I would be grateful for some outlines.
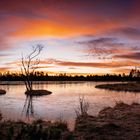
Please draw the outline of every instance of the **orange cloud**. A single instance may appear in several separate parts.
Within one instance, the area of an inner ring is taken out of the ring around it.
[[[106,62],[102,63],[104,62],[94,62],[96,63],[92,62],[94,63],[90,62],[92,63],[86,62],[69,62],[61,61],[57,63],[57,65],[64,66],[69,66],[84,67],[90,67],[95,68],[93,67],[100,68],[113,68],[117,67],[115,68],[119,67],[134,66],[140,66],[140,63],[129,61],[120,61]]]
[[[5,0],[0,3],[0,11],[2,11],[2,15],[0,16],[1,20],[6,20],[4,19],[12,17],[11,22],[9,22],[9,26],[15,20],[15,25],[19,25],[14,17],[21,18],[22,22],[24,20],[23,24],[21,23],[23,27],[14,32],[13,35],[25,37],[44,36],[69,36],[85,34],[98,34],[103,33],[117,27],[122,27],[128,24],[132,24],[132,19],[137,16],[136,9],[139,9],[139,2],[135,0],[124,1],[120,0],[115,1],[113,0],[108,1],[104,0],[101,1],[97,0],[87,0],[89,1],[81,0],[44,0],[30,0],[26,1],[12,0]],[[135,18],[134,23],[138,21]]]
[[[11,69],[13,68],[11,67],[0,67],[0,72],[5,72],[10,70]]]
[[[27,21],[28,22],[24,23],[23,27],[22,27],[18,29],[14,32],[11,33],[11,36],[18,37],[34,37],[51,36],[64,37],[73,36],[77,36],[89,34],[97,34],[104,33],[104,32],[113,28],[117,26],[115,25],[119,23],[110,22],[110,23],[99,24],[97,25],[93,28],[93,26],[86,24],[88,25],[84,25],[83,23],[74,24],[76,23],[69,23],[70,20],[73,20],[68,18],[69,19],[65,19],[65,22],[61,23],[53,21],[43,19],[29,19],[31,20],[26,19]]]
[[[52,1],[44,0],[46,1],[38,0],[29,0],[29,2],[15,0],[11,1],[10,0],[6,0],[0,3],[0,7],[3,12],[3,16],[2,20],[10,19],[9,26],[7,23],[7,31],[13,22],[15,26],[21,26],[15,30],[11,32],[11,36],[21,37],[25,37],[56,36],[62,37],[82,35],[88,34],[92,34],[94,35],[104,33],[112,29],[117,28],[124,26],[123,20],[121,17],[124,13],[128,20],[130,18],[123,9],[134,11],[131,7],[133,4],[133,2],[127,2],[123,8],[124,3],[121,1],[114,2],[114,0],[109,1],[111,2],[103,1],[97,1],[99,0],[92,1],[90,0],[85,2],[84,0],[74,0],[70,1],[60,0],[50,0]],[[117,15],[114,13],[118,13]]]
[[[131,70],[132,69],[124,68],[119,68],[117,69],[112,69],[113,74],[114,73],[121,74],[126,73],[124,74],[129,74]]]
[[[45,60],[41,60],[40,62],[40,66],[37,67],[41,68],[50,67],[55,68],[56,66],[71,67],[84,67],[99,68],[117,68],[131,66],[140,66],[140,63],[139,62],[131,61],[117,61],[101,62],[79,62],[69,61],[65,61],[53,59],[49,59]],[[14,66],[18,65],[19,66],[21,65],[20,62],[16,62],[18,61],[14,62],[8,63],[10,65],[14,65]]]

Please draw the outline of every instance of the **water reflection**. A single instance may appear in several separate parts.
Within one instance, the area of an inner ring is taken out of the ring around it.
[[[27,95],[25,101],[22,112],[22,116],[26,115],[25,116],[25,120],[26,118],[29,122],[30,120],[30,119],[34,118],[34,113],[33,100],[33,96]]]
[[[121,101],[125,103],[131,104],[132,102],[136,102],[140,103],[140,93],[136,93],[111,91],[101,89],[97,89],[94,87],[98,84],[107,84],[107,82],[97,82],[99,83],[93,82],[36,82],[34,85],[33,89],[42,89],[52,91],[51,95],[44,96],[36,98],[36,97],[25,96],[24,91],[26,90],[24,85],[22,84],[18,85],[15,83],[11,85],[0,85],[0,89],[6,90],[7,91],[6,95],[2,96],[0,96],[0,111],[2,112],[3,116],[7,118],[8,119],[21,119],[21,111],[22,113],[24,118],[30,119],[32,118],[39,119],[41,118],[50,120],[50,119],[54,120],[56,119],[62,114],[64,119],[66,120],[70,120],[74,119],[75,115],[75,111],[74,109],[78,106],[79,102],[79,95],[85,97],[88,101],[90,105],[89,112],[91,115],[95,115],[102,109],[107,106],[114,106],[116,102]]]

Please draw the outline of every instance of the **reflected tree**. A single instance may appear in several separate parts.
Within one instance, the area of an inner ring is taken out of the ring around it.
[[[33,101],[33,97],[28,95],[27,94],[25,101],[22,112],[22,116],[23,116],[25,112],[25,115],[26,119],[30,120],[30,118],[34,118],[34,112]]]

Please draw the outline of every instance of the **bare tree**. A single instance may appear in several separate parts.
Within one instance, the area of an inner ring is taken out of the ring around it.
[[[36,44],[38,45],[32,46],[32,50],[31,53],[30,53],[26,56],[24,57],[22,54],[21,64],[22,62],[21,71],[24,78],[24,82],[26,87],[26,90],[29,91],[33,90],[32,83],[33,83],[31,77],[32,74],[33,76],[35,71],[38,67],[38,63],[39,65],[40,61],[37,57],[40,53],[42,51],[43,47],[41,44]]]

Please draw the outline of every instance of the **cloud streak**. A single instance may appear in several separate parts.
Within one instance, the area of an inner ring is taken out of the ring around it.
[[[140,63],[139,62],[131,61],[118,61],[102,62],[80,62],[70,61],[66,61],[54,59],[48,59],[46,60],[40,61],[40,66],[37,66],[41,68],[41,67],[43,68],[47,67],[45,68],[49,67],[48,68],[54,67],[54,68],[58,66],[69,67],[74,67],[72,68],[80,67],[84,67],[99,68],[116,68],[130,66],[140,66]],[[16,65],[14,66],[18,65],[19,67],[20,63],[21,62],[13,62],[11,63],[7,63],[10,65]],[[44,66],[41,66],[42,65]]]
[[[139,38],[140,40],[140,28],[138,27],[120,27],[122,28],[117,28],[110,31],[110,32],[112,35],[116,35],[128,38],[133,40],[134,39],[138,40]]]
[[[37,66],[38,70],[45,71],[49,72],[47,73],[52,73],[52,72],[56,74],[59,73],[64,73],[62,72],[69,73],[88,73],[86,74],[91,73],[96,74],[114,73],[118,74],[119,73],[129,73],[130,69],[136,66],[139,67],[140,67],[140,63],[137,61],[132,61],[131,59],[125,60],[126,59],[119,61],[107,61],[101,62],[103,61],[97,62],[93,62],[71,61],[66,61],[57,59],[53,59],[51,58],[49,59],[41,60],[39,65]],[[20,70],[21,62],[19,61],[12,61],[14,62],[6,63],[1,68],[0,70],[3,71],[18,71]],[[82,70],[86,69],[85,70],[85,71]]]
[[[84,50],[84,52],[89,54],[89,56],[91,55],[95,57],[100,58],[109,59],[116,58],[118,58],[114,56],[117,56],[129,53],[136,51],[140,50],[138,49],[140,48],[134,45],[128,44],[130,43],[123,42],[117,38],[103,37],[99,37],[101,38],[96,38],[96,39],[94,38],[90,40],[82,42],[79,42],[79,44],[84,45],[85,48],[86,46],[86,50]]]
[[[140,52],[133,52],[131,53],[118,55],[112,56],[115,58],[128,59],[133,60],[131,59],[136,60],[140,60]]]

